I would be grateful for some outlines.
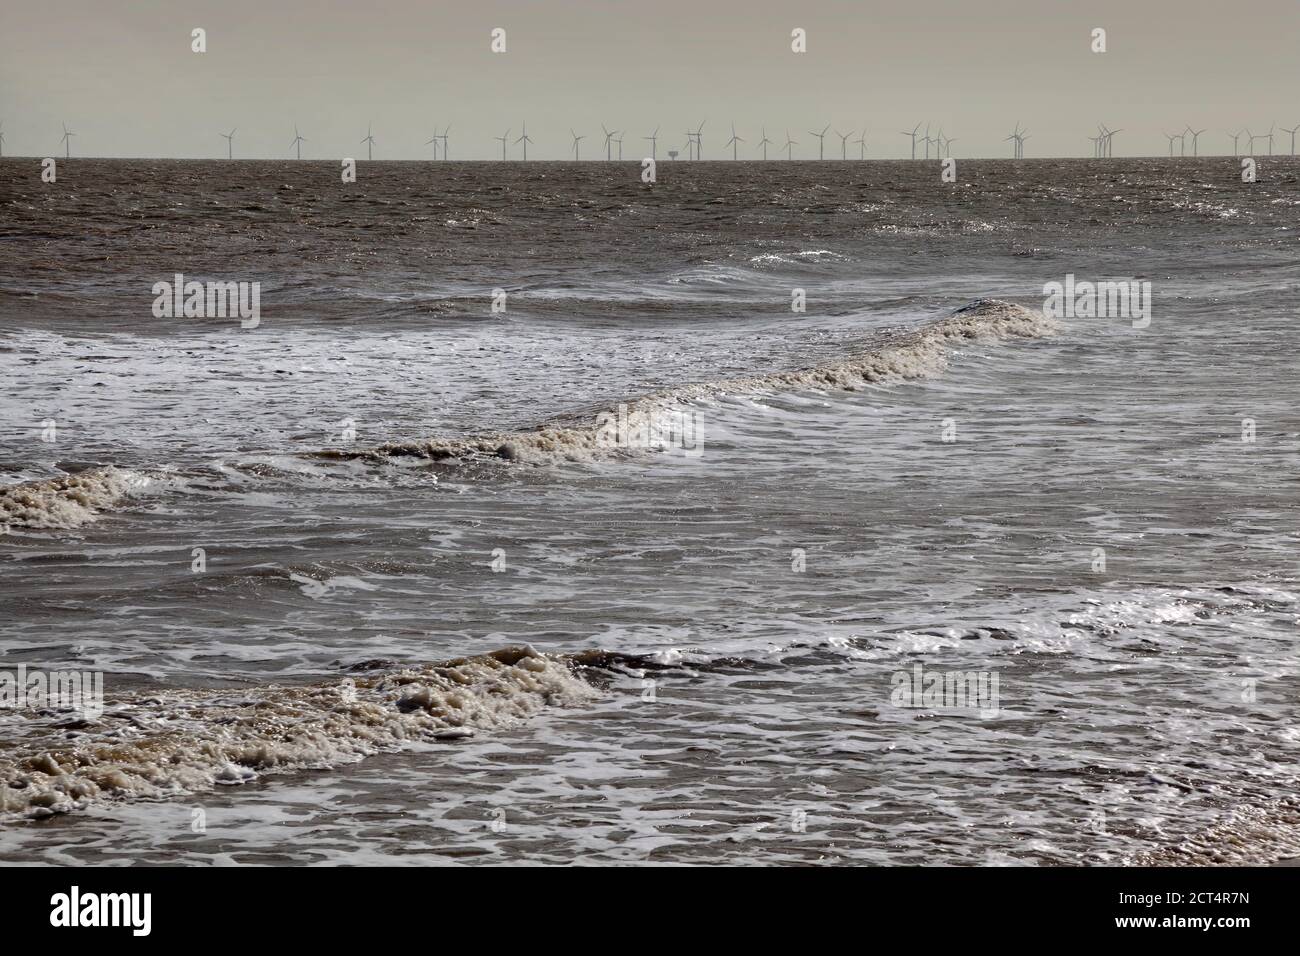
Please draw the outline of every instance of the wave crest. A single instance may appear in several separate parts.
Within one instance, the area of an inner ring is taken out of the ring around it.
[[[0,812],[45,816],[104,800],[158,797],[208,791],[220,785],[241,784],[267,773],[337,766],[414,741],[455,737],[508,728],[550,706],[571,706],[595,699],[600,692],[572,672],[567,663],[524,647],[511,647],[483,655],[303,686],[267,686],[249,690],[174,690],[123,697],[94,719],[46,710],[24,716],[19,743],[0,760]],[[60,749],[40,749],[42,739],[65,737],[70,726],[85,732],[81,739]]]
[[[112,466],[91,469],[72,475],[31,481],[0,487],[0,535],[12,528],[65,530],[77,528],[94,520],[100,512],[114,508],[122,499],[147,487],[153,481],[147,475]]]
[[[550,422],[528,430],[487,432],[458,438],[436,438],[390,442],[366,450],[328,450],[316,453],[319,458],[377,460],[405,456],[441,460],[498,459],[543,464],[566,460],[581,461],[670,447],[683,431],[682,423],[691,417],[685,406],[737,394],[806,389],[856,390],[865,386],[932,377],[946,369],[948,348],[961,342],[1040,338],[1054,333],[1060,327],[1045,315],[1006,301],[983,298],[914,331],[898,334],[877,348],[806,369],[684,385],[626,401],[586,422]],[[630,443],[621,439],[630,431],[643,439]]]

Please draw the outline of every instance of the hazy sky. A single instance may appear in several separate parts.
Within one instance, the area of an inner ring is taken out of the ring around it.
[[[780,144],[789,128],[799,159],[817,156],[811,129],[867,130],[869,157],[906,157],[909,141],[897,132],[928,121],[955,139],[954,156],[1010,155],[1004,139],[1018,120],[1030,130],[1025,156],[1090,155],[1097,122],[1125,130],[1115,138],[1115,155],[1165,154],[1164,131],[1206,127],[1201,153],[1231,150],[1225,131],[1300,125],[1300,0],[694,0],[68,0],[0,0],[0,113],[7,155],[59,155],[63,121],[75,132],[73,155],[220,157],[227,147],[218,133],[236,127],[236,157],[288,157],[295,121],[307,139],[303,158],[365,156],[359,141],[373,121],[377,158],[430,158],[425,141],[450,121],[452,159],[499,158],[498,135],[527,121],[533,159],[571,156],[570,126],[585,135],[583,159],[601,152],[600,123],[625,131],[624,157],[637,159],[649,148],[640,138],[661,125],[660,156],[685,144],[685,130],[704,121],[704,158],[722,158],[733,120],[744,143],[741,156],[755,156],[761,125]],[[494,55],[488,48],[493,27],[506,29],[508,52]],[[1108,53],[1090,52],[1092,28],[1108,30]],[[208,53],[190,53],[192,28],[206,28]],[[791,53],[790,31],[807,30],[808,53]],[[839,156],[840,140],[831,132],[826,154]],[[1290,151],[1290,134],[1279,134],[1276,151]]]

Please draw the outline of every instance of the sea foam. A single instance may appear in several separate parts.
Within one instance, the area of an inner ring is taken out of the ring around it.
[[[662,447],[653,436],[673,432],[673,424],[687,414],[687,406],[733,395],[802,390],[848,390],[936,376],[945,371],[949,349],[966,342],[1042,338],[1058,330],[1058,324],[1043,314],[1006,301],[983,298],[917,330],[896,334],[875,348],[804,369],[682,385],[626,401],[588,421],[552,421],[527,430],[486,432],[462,437],[439,437],[391,442],[364,450],[329,450],[315,454],[327,458],[375,460],[406,456],[443,460],[501,459],[542,465],[566,460],[583,461],[626,455],[633,450],[612,438],[608,422],[616,414],[622,426],[652,437],[640,448]]]

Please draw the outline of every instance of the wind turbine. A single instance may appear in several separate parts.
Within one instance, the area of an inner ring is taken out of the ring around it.
[[[660,127],[658,125],[654,132],[649,136],[643,137],[643,140],[649,140],[652,145],[652,159],[657,159],[657,136]]]
[[[696,148],[696,159],[698,160],[702,159],[702,129],[706,121],[703,120],[693,135],[695,140]]]
[[[923,138],[925,145],[926,152],[925,153],[925,158],[927,161],[930,157],[930,146],[931,142],[930,131],[930,124],[926,123],[926,132]]]
[[[451,123],[447,125],[441,135],[436,137],[442,140],[443,154],[443,160],[445,161],[449,158],[448,151],[448,135]]]
[[[1275,130],[1276,128],[1275,123],[1271,124],[1269,133],[1266,135],[1269,143],[1269,156],[1273,155],[1273,142]]]
[[[940,126],[935,138],[935,142],[937,147],[936,154],[936,159],[943,159],[947,153],[948,144],[952,141],[943,135],[942,129]]]
[[[574,162],[579,160],[579,142],[586,137],[585,135],[581,136],[577,135],[575,131],[571,127],[571,135],[573,139]]]
[[[951,159],[951,144],[958,140],[955,138],[948,138],[944,140],[945,155]]]
[[[745,141],[743,139],[737,136],[733,122],[732,127],[732,138],[724,145],[730,145],[733,149],[733,161],[738,160],[738,144]]]
[[[228,140],[228,160],[233,159],[233,136],[236,131],[233,127],[231,133],[227,134],[222,133],[220,135]]]
[[[901,135],[909,136],[911,140],[911,159],[916,160],[916,136],[921,124],[917,123],[912,132],[901,131]]]
[[[1291,140],[1291,155],[1295,156],[1295,139],[1297,131],[1300,130],[1300,124],[1295,128],[1290,128],[1290,129],[1283,127],[1282,130],[1290,134]],[[2,142],[2,134],[0,134],[0,142]]]
[[[826,124],[828,125],[819,133],[815,131],[807,131],[812,135],[818,137],[819,141],[819,159],[824,160],[824,137],[830,128],[830,124]]]
[[[1098,127],[1098,135],[1097,154],[1098,158],[1105,158],[1113,156],[1113,137],[1116,133],[1124,131],[1122,129],[1112,131],[1099,122]]]
[[[75,136],[76,134],[68,130],[66,123],[63,125],[64,133],[60,143],[65,145],[65,158],[70,158],[70,143],[71,137]]]
[[[1225,135],[1231,136],[1233,140],[1234,157],[1239,156],[1238,147],[1238,143],[1240,136],[1245,134],[1245,130],[1235,133],[1225,132]]]
[[[508,129],[502,136],[496,137],[502,144],[502,159],[504,162],[507,158],[506,154],[508,137],[510,130]]]
[[[623,158],[622,152],[623,138],[625,131],[617,131],[617,137],[614,141],[618,147],[618,158],[621,162]]]
[[[527,145],[532,142],[526,132],[526,120],[523,125],[523,130],[521,135],[515,142],[516,145],[523,143],[523,161],[527,162]]]
[[[601,127],[605,135],[605,143],[607,154],[607,161],[612,160],[612,144],[613,138],[617,131],[609,131],[602,122]]]
[[[306,141],[300,134],[298,128],[295,123],[295,137],[291,144],[291,148],[297,147],[297,159],[301,160],[301,143]]]
[[[1013,141],[1013,158],[1018,159],[1022,158],[1023,141],[1023,135],[1021,131],[1019,122],[1017,122],[1015,129],[1012,134],[1005,138],[1004,141]]]
[[[360,142],[368,145],[368,160],[372,159],[373,146],[375,143],[371,130],[371,125],[368,123],[368,128],[367,137],[360,141]]]
[[[860,160],[865,160],[865,136],[866,132],[865,127],[860,137],[854,141],[855,145],[859,145],[860,149]]]
[[[763,160],[767,161],[767,146],[773,143],[766,135],[765,127],[762,128],[762,138],[759,144],[763,151]]]
[[[798,143],[792,140],[789,135],[789,131],[787,129],[787,140],[783,148],[787,148],[787,160],[792,160],[792,147]]]
[[[841,146],[841,150],[842,154],[841,159],[846,161],[847,157],[846,153],[848,137],[852,133],[842,133],[836,129],[836,135],[840,136],[842,141]]]
[[[434,159],[438,159],[438,143],[439,137],[435,124],[435,132],[433,136],[425,145],[434,144]]]
[[[1198,131],[1188,126],[1184,134],[1191,134],[1193,139],[1193,156],[1198,157],[1198,142],[1199,136],[1207,130],[1203,129]]]

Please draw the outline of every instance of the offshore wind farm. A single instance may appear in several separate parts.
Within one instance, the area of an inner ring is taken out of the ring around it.
[[[1175,132],[1160,132],[1164,146],[1157,146],[1149,136],[1151,148],[1144,150],[1137,146],[1132,152],[1115,154],[1114,137],[1124,129],[1110,129],[1098,122],[1097,133],[1084,139],[1092,144],[1090,152],[1092,159],[1139,158],[1164,155],[1170,158],[1182,158],[1296,155],[1295,135],[1300,123],[1290,129],[1271,120],[1267,132],[1255,133],[1248,127],[1227,131],[1225,140],[1215,139],[1224,149],[1201,152],[1200,138],[1209,128],[1194,129],[1190,124]],[[902,150],[878,149],[878,155],[869,154],[868,142],[888,142],[888,132],[863,126],[853,140],[854,132],[842,132],[831,123],[807,132],[816,142],[816,156],[805,158],[814,161],[854,161],[906,159],[925,161],[953,158],[952,146],[959,138],[945,135],[942,126],[922,121],[900,134],[907,140]],[[510,131],[489,137],[498,143],[499,156],[469,155],[466,160],[529,161],[529,146],[533,146],[533,161],[616,162],[658,158],[661,124],[636,139],[649,144],[644,155],[624,157],[622,149],[624,128],[611,129],[600,122],[602,156],[582,158],[576,145],[587,136],[580,136],[569,126],[563,149],[554,149],[565,140],[540,134],[548,148],[539,152],[524,123],[517,138],[509,139]],[[730,126],[730,135],[712,156],[704,154],[703,129],[707,120],[703,120],[693,129],[687,129],[678,143],[668,151],[671,162],[684,155],[680,161],[772,161],[766,148],[775,143],[766,136],[767,124],[760,124],[751,144],[734,122]],[[1018,120],[1012,131],[1001,140],[1010,147],[1002,149],[991,146],[963,157],[973,159],[1026,159],[1025,144],[1031,137]],[[286,152],[240,156],[241,160],[268,160],[288,157],[318,161],[349,156],[352,150],[340,150],[334,155],[326,155],[319,146],[304,157],[302,145],[307,142],[296,127]],[[437,131],[421,145],[433,147],[432,159],[443,161],[450,160],[448,141],[451,123],[441,133]],[[426,158],[416,142],[408,156],[397,150],[380,160],[415,161]],[[366,147],[366,160],[373,161],[376,142],[371,125],[359,144]],[[65,124],[57,145],[70,160],[72,132]],[[1082,151],[1046,153],[1037,158],[1050,159],[1081,158],[1089,154]],[[827,155],[825,139],[832,129],[839,142],[838,154]],[[1274,143],[1279,130],[1289,136],[1289,145],[1284,152],[1274,152]],[[226,140],[226,160],[233,160],[233,130],[219,135]],[[88,157],[101,155],[83,143],[80,154]],[[794,158],[789,148],[796,144],[787,136],[785,161]],[[41,156],[39,151],[30,151],[30,143],[20,140],[29,150],[16,155]],[[849,155],[849,144],[859,147],[855,156]],[[1135,132],[1129,130],[1129,140],[1134,142]],[[980,140],[977,134],[962,138]],[[1247,149],[1238,149],[1243,140]]]

